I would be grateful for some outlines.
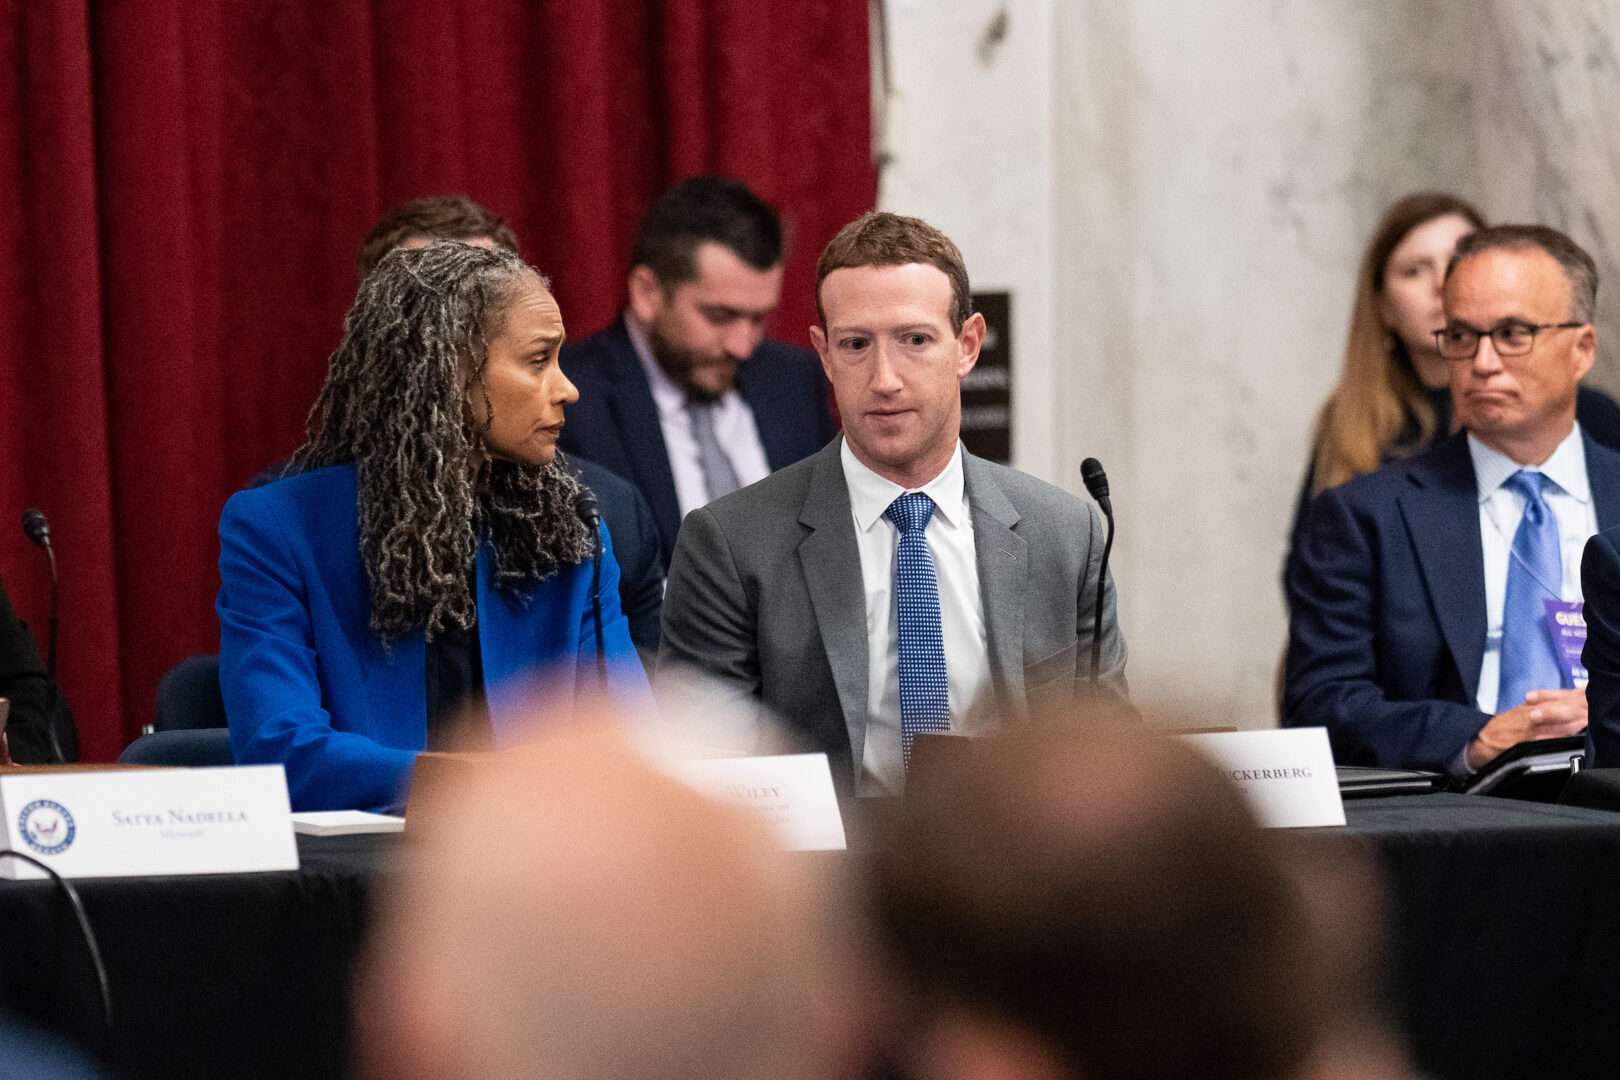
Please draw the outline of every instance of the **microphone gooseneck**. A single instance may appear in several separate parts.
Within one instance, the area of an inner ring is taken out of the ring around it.
[[[1115,522],[1106,473],[1099,460],[1089,456],[1081,464],[1080,470],[1083,483],[1104,514],[1107,524],[1106,539],[1100,564],[1097,584],[1091,656],[1090,681],[1094,691],[1098,688],[1101,666],[1102,630],[1105,591],[1110,556],[1115,534]]]
[[[50,589],[45,708],[45,730],[55,764],[67,762],[56,733],[56,712],[59,692],[56,675],[57,658],[59,587],[57,564],[48,520],[43,512],[36,508],[24,509],[21,520],[22,529],[28,541],[44,550],[48,561]]]
[[[592,566],[591,601],[595,646],[598,687],[604,694],[607,690],[607,678],[604,634],[601,607],[601,560],[603,552],[600,515],[597,498],[588,487],[581,487],[573,502],[576,514],[590,532],[592,540]]]

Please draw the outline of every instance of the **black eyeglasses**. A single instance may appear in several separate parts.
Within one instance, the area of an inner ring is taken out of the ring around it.
[[[1480,339],[1489,335],[1498,356],[1509,357],[1524,355],[1533,350],[1537,332],[1582,327],[1587,322],[1567,322],[1559,324],[1532,324],[1509,320],[1487,331],[1478,330],[1465,324],[1451,325],[1434,333],[1440,355],[1447,360],[1464,361],[1473,359],[1477,352]]]

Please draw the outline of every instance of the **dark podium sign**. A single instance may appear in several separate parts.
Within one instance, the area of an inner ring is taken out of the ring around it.
[[[962,414],[961,437],[968,452],[1006,465],[1011,459],[1011,422],[1010,405],[1011,371],[1010,294],[1003,291],[973,294],[973,306],[986,320],[987,332],[978,363],[962,382]]]

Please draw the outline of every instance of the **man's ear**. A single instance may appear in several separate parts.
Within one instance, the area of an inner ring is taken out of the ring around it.
[[[958,335],[958,339],[962,352],[962,358],[958,370],[959,377],[965,377],[977,363],[988,328],[982,314],[974,312],[964,323]]]
[[[665,296],[663,284],[651,268],[643,264],[638,264],[631,269],[627,279],[629,307],[638,320],[645,325],[652,323],[663,310]]]
[[[1585,377],[1594,366],[1596,353],[1596,327],[1590,324],[1578,329],[1578,338],[1574,349],[1577,365],[1574,377],[1578,380]]]
[[[828,341],[825,331],[819,324],[812,324],[809,328],[809,334],[811,342],[820,360],[824,373],[831,382],[831,375]]]

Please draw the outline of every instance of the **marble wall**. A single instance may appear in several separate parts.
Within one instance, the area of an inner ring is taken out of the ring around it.
[[[1274,675],[1285,631],[1278,572],[1313,415],[1336,376],[1360,248],[1384,205],[1409,190],[1438,187],[1474,198],[1494,220],[1539,220],[1568,230],[1595,253],[1608,284],[1600,294],[1600,384],[1620,389],[1620,261],[1608,242],[1620,204],[1620,132],[1603,107],[1620,100],[1620,11],[1601,0],[1228,0],[1215,4],[1193,0],[890,0],[885,6],[887,85],[883,98],[883,205],[933,219],[961,242],[977,286],[1014,291],[1016,463],[1078,491],[1077,461],[1094,454],[1108,466],[1121,526],[1115,561],[1138,696],[1198,701],[1204,721],[1251,727],[1273,723]]]

